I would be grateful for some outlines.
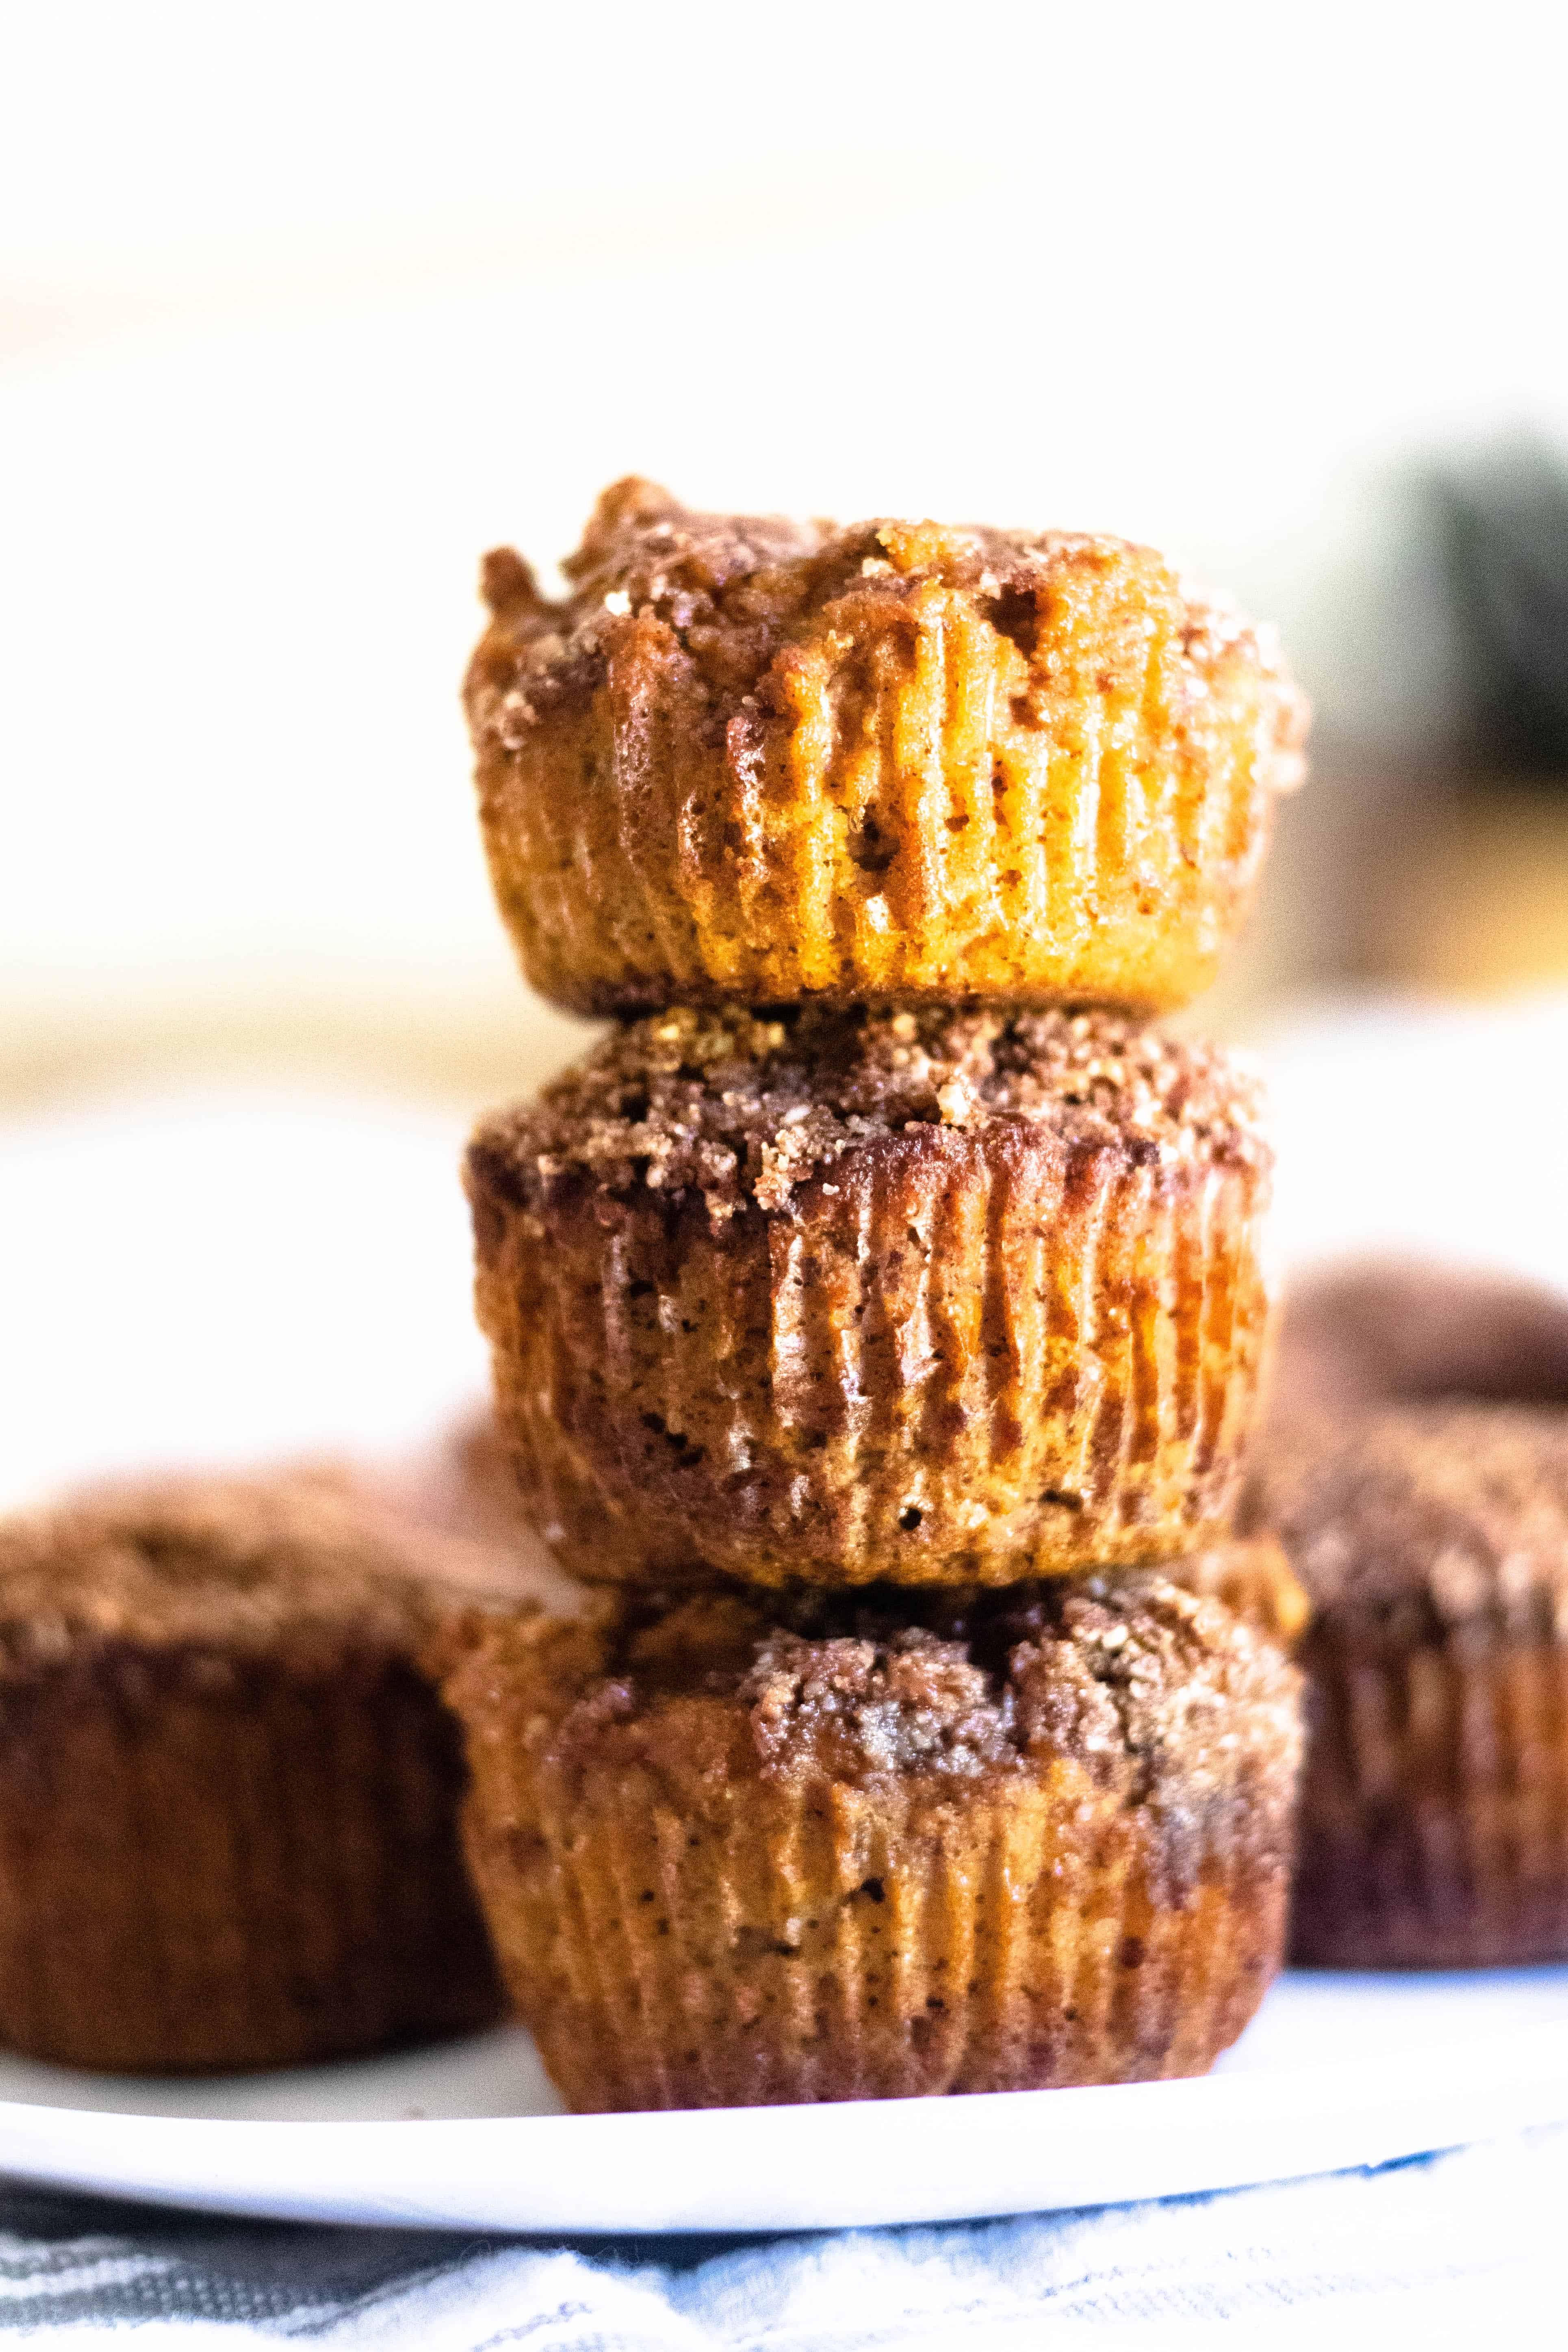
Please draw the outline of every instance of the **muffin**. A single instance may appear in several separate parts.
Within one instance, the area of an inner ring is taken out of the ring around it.
[[[626,1014],[670,1005],[996,999],[1029,1004],[1095,1000],[1149,1009],[1176,1006],[1204,989],[1245,916],[1280,795],[1300,780],[1307,710],[1272,642],[1148,550],[1106,537],[872,521],[846,528],[689,512],[652,484],[629,478],[604,493],[554,603],[510,550],[487,558],[483,586],[492,614],[465,683],[482,830],[499,906],[530,981],[544,994],[582,1012]]]
[[[503,2005],[488,1940],[463,1869],[456,1822],[465,1780],[458,1733],[415,1661],[453,1605],[486,1605],[493,1556],[310,1483],[191,1481],[123,1491],[0,1524],[0,2041],[34,2057],[94,2069],[151,2073],[238,2070],[305,2063],[463,2032],[495,2020]]]
[[[1278,1648],[1227,1611],[1147,1573],[952,1596],[702,1593],[663,1614],[624,1594],[586,1622],[534,1616],[476,1625],[444,1688],[465,1724],[472,1786],[464,1818],[467,1850],[503,1971],[562,2095],[577,2110],[664,2108],[999,2090],[1197,2074],[1241,2032],[1279,1963],[1299,1746],[1298,1676]]]
[[[1276,1386],[1282,1419],[1298,1423],[1308,1409],[1352,1412],[1367,1402],[1463,1397],[1568,1405],[1568,1299],[1519,1277],[1415,1259],[1369,1258],[1320,1269],[1293,1286],[1280,1332]]]
[[[492,1348],[500,1422],[537,1524],[575,1574],[666,1586],[718,1572],[763,1583],[984,1582],[1133,1563],[1198,1549],[1227,1528],[1254,1401],[1268,1304],[1258,1244],[1270,1166],[1252,1082],[1218,1055],[1110,1013],[926,1008],[892,1013],[668,1014],[621,1030],[529,1105],[484,1121],[467,1158],[477,1243],[479,1318]]]
[[[1289,1316],[1281,1370],[1310,1374],[1304,1409],[1291,1412],[1292,1383],[1283,1386],[1246,1505],[1247,1522],[1278,1529],[1313,1612],[1299,1654],[1309,1677],[1309,1748],[1303,1784],[1291,1949],[1300,1961],[1350,1967],[1457,1967],[1568,1958],[1568,1410],[1508,1400],[1507,1384],[1555,1380],[1550,1297],[1513,1292],[1523,1316],[1515,1332],[1491,1313],[1510,1294],[1462,1281],[1444,1306],[1435,1274],[1408,1328],[1441,1340],[1424,1360],[1395,1332],[1323,1350],[1322,1297],[1309,1297],[1300,1322]],[[1391,1375],[1482,1388],[1480,1395],[1380,1397],[1374,1381]],[[1406,1293],[1343,1275],[1331,1294],[1354,1328],[1353,1299],[1370,1309]],[[1325,1366],[1349,1362],[1343,1411],[1324,1409]],[[1484,1309],[1467,1337],[1461,1310],[1467,1297]]]

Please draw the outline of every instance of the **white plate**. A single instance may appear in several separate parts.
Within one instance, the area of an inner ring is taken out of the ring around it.
[[[1292,1974],[1278,1983],[1248,2033],[1212,2075],[1200,2081],[916,2100],[652,2115],[573,2116],[559,2114],[526,2033],[513,2028],[418,2056],[240,2081],[170,2084],[78,2075],[18,2061],[0,2062],[0,2171],[43,2182],[174,2204],[285,2219],[556,2233],[763,2231],[944,2221],[1164,2196],[1381,2162],[1568,2116],[1568,1968],[1419,1978]]]

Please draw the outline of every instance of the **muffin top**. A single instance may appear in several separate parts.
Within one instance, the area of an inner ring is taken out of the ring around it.
[[[1503,1627],[1528,1639],[1568,1640],[1568,1412],[1547,1406],[1438,1401],[1381,1406],[1356,1415],[1308,1421],[1270,1439],[1246,1504],[1247,1519],[1279,1532],[1319,1619],[1383,1627],[1401,1641],[1441,1638],[1458,1628]]]
[[[279,1659],[302,1671],[328,1671],[347,1656],[371,1654],[414,1658],[435,1623],[454,1608],[517,1607],[518,1595],[493,1548],[419,1526],[373,1498],[304,1475],[250,1479],[187,1478],[105,1490],[60,1507],[16,1515],[0,1523],[0,1683],[15,1684],[99,1659],[197,1652],[226,1660]]]
[[[587,1622],[513,1619],[480,1626],[447,1688],[470,1726],[515,1727],[548,1764],[569,1774],[634,1759],[712,1788],[738,1775],[875,1788],[893,1777],[942,1785],[1037,1778],[1056,1760],[1076,1766],[1124,1804],[1152,1806],[1173,1826],[1197,1821],[1250,1772],[1277,1782],[1296,1770],[1298,1676],[1276,1646],[1216,1602],[1178,1589],[1154,1572],[936,1593],[873,1587],[859,1593],[702,1593],[666,1611],[624,1597]]]
[[[796,1182],[830,1172],[846,1153],[878,1137],[931,1128],[968,1131],[999,1120],[1057,1132],[1068,1144],[1115,1144],[1137,1157],[1163,1164],[1224,1161],[1267,1167],[1258,1086],[1251,1075],[1210,1047],[1187,1044],[1134,1018],[1105,1011],[956,1009],[935,1006],[893,1012],[837,1011],[809,1006],[768,1015],[677,1010],[623,1027],[546,1088],[538,1101],[494,1115],[480,1125],[469,1150],[471,1180],[482,1192],[535,1201],[561,1180],[586,1174],[605,1192],[699,1195],[720,1220],[752,1202],[766,1212],[782,1207]]]
[[[1049,695],[1053,645],[1066,649],[1096,626],[1089,579],[1117,574],[1122,604],[1174,629],[1184,699],[1197,715],[1237,672],[1263,678],[1273,713],[1258,746],[1266,782],[1279,791],[1300,782],[1307,705],[1283,669],[1271,632],[1252,627],[1224,601],[1179,579],[1157,553],[1109,536],[875,520],[847,526],[689,511],[657,485],[628,477],[602,494],[577,552],[563,563],[569,593],[559,602],[542,597],[531,568],[510,548],[486,558],[483,590],[495,617],[470,669],[467,699],[476,736],[514,750],[552,707],[593,693],[604,677],[607,650],[620,633],[651,628],[677,647],[705,689],[718,730],[741,710],[768,706],[777,656],[828,623],[840,641],[876,634],[894,608],[931,583],[965,593],[1002,635],[1014,641]],[[1116,649],[1132,664],[1147,657],[1142,642]]]
[[[1283,1422],[1312,1409],[1352,1411],[1365,1402],[1465,1398],[1568,1405],[1568,1297],[1509,1276],[1417,1260],[1370,1258],[1330,1266],[1306,1277],[1288,1293],[1279,1339],[1276,1381],[1279,1418]]]

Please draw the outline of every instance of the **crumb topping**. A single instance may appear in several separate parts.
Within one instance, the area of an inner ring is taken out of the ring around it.
[[[552,701],[598,681],[617,633],[651,625],[670,634],[706,686],[721,725],[761,691],[776,655],[834,606],[851,625],[853,609],[910,597],[930,580],[968,592],[999,631],[1031,652],[1056,585],[1078,567],[1131,562],[1157,575],[1178,598],[1183,616],[1179,655],[1195,700],[1226,661],[1238,657],[1258,667],[1277,690],[1268,778],[1277,791],[1292,789],[1304,776],[1305,700],[1285,673],[1272,631],[1251,626],[1226,602],[1173,576],[1154,552],[1104,535],[1008,530],[882,519],[849,525],[691,512],[656,485],[634,477],[603,493],[577,551],[563,565],[570,593],[559,602],[542,596],[531,567],[511,549],[496,550],[486,559],[482,584],[495,621],[468,680],[469,712],[477,734],[515,750]]]
[[[1436,1401],[1364,1410],[1354,1423],[1336,1417],[1308,1420],[1272,1439],[1247,1507],[1254,1518],[1277,1529],[1320,1617],[1353,1618],[1404,1640],[1439,1639],[1456,1629],[1500,1625],[1527,1638],[1568,1642],[1568,1412],[1552,1408]]]
[[[1219,1605],[1147,1572],[1003,1587],[915,1592],[876,1587],[859,1594],[705,1592],[665,1612],[627,1599],[611,1606],[591,1635],[573,1628],[588,1669],[563,1678],[552,1745],[563,1759],[582,1758],[627,1725],[680,1738],[685,1702],[717,1699],[740,1712],[756,1769],[769,1775],[869,1783],[889,1775],[936,1775],[960,1781],[1037,1772],[1056,1758],[1077,1763],[1127,1802],[1192,1811],[1236,1779],[1237,1743],[1254,1742],[1274,1769],[1295,1769],[1297,1676],[1276,1645]]]
[[[547,1087],[537,1102],[495,1115],[481,1125],[470,1149],[470,1173],[478,1187],[532,1199],[571,1174],[586,1174],[610,1193],[700,1194],[717,1221],[752,1202],[769,1212],[784,1207],[797,1182],[830,1173],[843,1155],[874,1138],[925,1127],[973,1130],[999,1119],[1055,1128],[1070,1139],[1111,1140],[1170,1164],[1208,1160],[1267,1166],[1259,1088],[1251,1073],[1214,1048],[1187,1044],[1132,1018],[1104,1011],[955,1010],[940,1007],[878,1013],[804,1008],[767,1017],[739,1012],[673,1011],[627,1025]]]
[[[412,1523],[372,1500],[302,1475],[299,1479],[182,1480],[110,1490],[68,1506],[15,1516],[0,1523],[0,1684],[105,1657],[205,1650],[215,1662],[275,1655],[325,1664],[348,1654],[388,1654],[412,1659],[444,1609],[516,1605],[516,1592],[500,1591],[493,1550]]]

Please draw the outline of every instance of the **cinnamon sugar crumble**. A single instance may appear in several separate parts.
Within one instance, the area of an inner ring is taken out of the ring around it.
[[[1057,1129],[1068,1140],[1118,1140],[1163,1164],[1212,1160],[1266,1164],[1258,1090],[1250,1074],[1219,1054],[1112,1012],[930,1008],[876,1013],[802,1009],[768,1018],[740,1012],[673,1011],[628,1025],[550,1086],[537,1102],[495,1115],[479,1128],[472,1150],[477,1166],[506,1170],[528,1196],[573,1173],[587,1174],[606,1192],[700,1196],[714,1220],[727,1219],[751,1201],[769,1213],[785,1206],[795,1184],[828,1173],[844,1156],[875,1139],[930,1126],[966,1131],[1005,1120]]]
[[[226,1659],[279,1654],[322,1663],[380,1650],[411,1657],[446,1607],[515,1606],[515,1594],[486,1590],[494,1559],[487,1547],[407,1522],[397,1510],[300,1478],[279,1476],[247,1479],[193,1478],[124,1486],[71,1504],[15,1515],[0,1523],[0,1685],[64,1664],[134,1652],[207,1651]]]
[[[1354,1424],[1315,1418],[1273,1444],[1256,1479],[1248,1507],[1253,1517],[1279,1532],[1316,1606],[1384,1626],[1393,1639],[1429,1639],[1463,1626],[1504,1628],[1525,1638],[1568,1644],[1568,1416],[1559,1407],[1440,1402],[1362,1408]]]
[[[652,622],[667,627],[709,686],[720,722],[749,703],[776,655],[830,604],[853,599],[906,599],[930,580],[971,594],[1004,635],[1033,627],[1059,572],[1128,553],[1127,543],[1101,535],[877,520],[845,526],[768,517],[705,514],[687,509],[658,486],[632,476],[614,485],[599,500],[578,551],[563,564],[571,593],[558,603],[542,596],[531,568],[510,548],[486,557],[482,586],[498,625],[491,654],[471,678],[470,715],[477,731],[512,749],[544,703],[599,677],[610,632]],[[1241,649],[1279,688],[1268,780],[1274,790],[1290,790],[1303,780],[1306,701],[1287,677],[1271,632],[1252,627],[1228,603],[1183,578],[1176,584],[1187,615],[1181,655],[1192,698],[1202,700],[1218,667]]]
[[[732,1591],[705,1592],[659,1614],[657,1601],[610,1605],[592,1640],[604,1674],[566,1707],[552,1739],[563,1756],[593,1751],[613,1725],[679,1738],[681,1702],[722,1700],[742,1712],[758,1769],[770,1775],[814,1775],[867,1784],[889,1774],[936,1774],[962,1780],[1035,1771],[1057,1757],[1078,1764],[1129,1803],[1149,1804],[1190,1820],[1236,1780],[1235,1738],[1256,1740],[1261,1769],[1294,1771],[1298,1677],[1276,1646],[1215,1602],[1173,1586],[1155,1570],[981,1591],[776,1593],[757,1600]]]

